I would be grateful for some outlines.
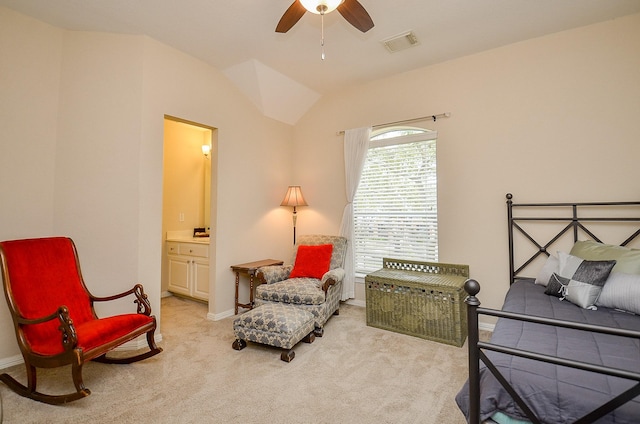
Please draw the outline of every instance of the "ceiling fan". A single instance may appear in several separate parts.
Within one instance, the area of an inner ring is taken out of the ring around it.
[[[337,9],[338,11],[349,23],[362,32],[366,32],[375,26],[369,14],[357,0],[297,0],[285,11],[276,28],[276,32],[281,33],[286,33],[299,21],[307,10],[313,13],[323,15]]]

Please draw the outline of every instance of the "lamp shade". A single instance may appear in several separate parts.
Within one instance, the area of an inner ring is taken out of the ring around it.
[[[344,0],[300,0],[300,2],[306,10],[316,14],[323,14],[328,13],[336,9]]]
[[[288,206],[292,207],[303,206],[308,206],[308,205],[303,196],[300,186],[289,186],[287,190],[286,194],[280,206]]]

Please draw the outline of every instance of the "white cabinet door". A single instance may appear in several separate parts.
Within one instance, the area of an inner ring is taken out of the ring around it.
[[[188,258],[180,256],[168,255],[168,260],[169,290],[176,293],[189,296],[190,294],[190,274],[191,260]]]
[[[191,267],[192,273],[192,296],[207,301],[209,300],[209,265],[208,261],[198,259],[192,261]]]

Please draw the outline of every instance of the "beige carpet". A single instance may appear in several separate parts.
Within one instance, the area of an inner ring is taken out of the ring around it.
[[[324,336],[311,344],[301,343],[295,348],[296,357],[290,364],[280,360],[280,350],[250,343],[242,352],[233,350],[232,318],[214,322],[206,320],[206,305],[170,296],[162,300],[163,352],[155,357],[130,365],[87,364],[84,368],[84,384],[93,392],[89,397],[63,406],[51,406],[20,397],[0,383],[5,424],[42,423],[262,423],[465,423],[464,419],[455,404],[454,397],[466,378],[467,366],[466,347],[458,348],[366,326],[365,308],[343,305],[338,316],[333,316],[326,325]],[[40,373],[38,390],[50,393],[73,391],[69,368]],[[24,383],[24,365],[5,369]]]

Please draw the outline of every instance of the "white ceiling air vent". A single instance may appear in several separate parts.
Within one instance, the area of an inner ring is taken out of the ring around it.
[[[415,46],[419,44],[419,42],[416,36],[413,31],[409,31],[389,38],[381,41],[387,49],[388,51],[392,53],[407,49],[407,48]]]

